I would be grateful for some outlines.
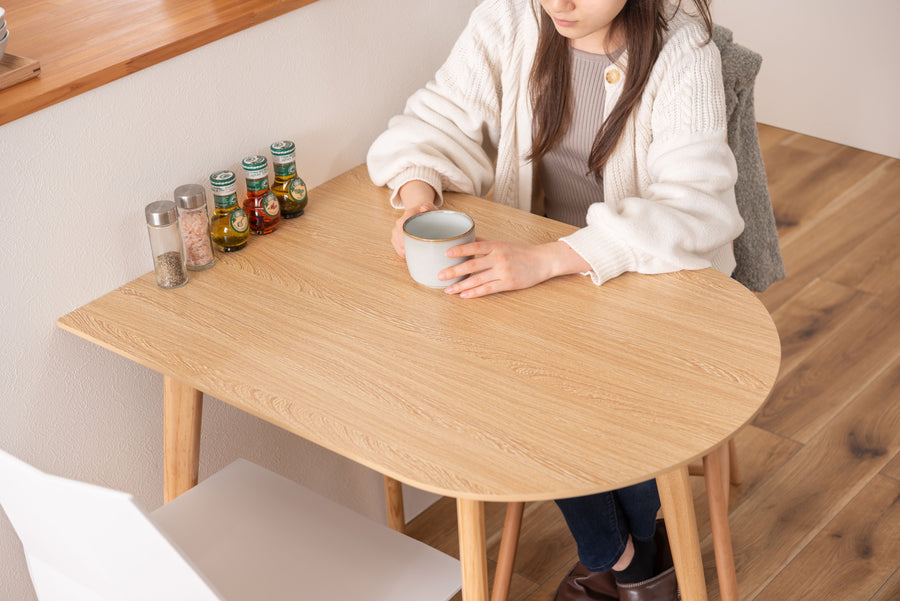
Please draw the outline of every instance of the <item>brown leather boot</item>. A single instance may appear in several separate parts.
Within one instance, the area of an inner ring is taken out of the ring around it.
[[[610,571],[598,572],[591,572],[578,561],[559,587],[553,601],[617,601],[619,597],[614,577]]]
[[[652,578],[638,583],[626,584],[617,584],[620,601],[679,601],[680,597],[678,590],[674,567],[672,567]]]
[[[672,557],[665,526],[663,520],[658,520],[654,539],[656,544],[655,576],[641,582],[628,584],[616,583],[620,601],[679,601],[680,599]]]

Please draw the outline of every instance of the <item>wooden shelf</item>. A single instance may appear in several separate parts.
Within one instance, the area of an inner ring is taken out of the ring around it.
[[[11,35],[6,51],[16,56],[27,56],[39,63],[41,75],[0,90],[0,125],[4,124],[125,76],[309,4],[315,0],[3,0],[7,21]]]

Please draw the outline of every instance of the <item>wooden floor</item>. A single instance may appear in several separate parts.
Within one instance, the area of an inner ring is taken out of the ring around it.
[[[760,124],[759,133],[788,277],[759,296],[773,316],[782,340],[783,360],[778,380],[762,413],[736,437],[743,483],[731,490],[730,517],[740,595],[742,601],[900,601],[900,348],[900,161]],[[557,585],[577,558],[574,544],[553,502],[527,505],[510,601],[551,601]],[[410,535],[458,557],[454,501],[444,498],[409,524]],[[692,478],[710,600],[719,599],[702,478]],[[505,506],[489,504],[486,510],[489,558],[496,558]]]

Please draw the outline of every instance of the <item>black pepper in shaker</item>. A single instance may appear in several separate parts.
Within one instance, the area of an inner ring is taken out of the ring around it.
[[[175,203],[171,201],[156,201],[145,206],[145,214],[152,256],[157,283],[160,287],[170,289],[182,286],[187,283],[188,279],[186,264],[179,227]]]

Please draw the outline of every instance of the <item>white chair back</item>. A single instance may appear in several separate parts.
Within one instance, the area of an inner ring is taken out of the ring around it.
[[[156,526],[129,494],[47,474],[0,450],[0,503],[22,542],[35,590],[40,601],[157,601],[162,600],[223,601],[210,584]]]

